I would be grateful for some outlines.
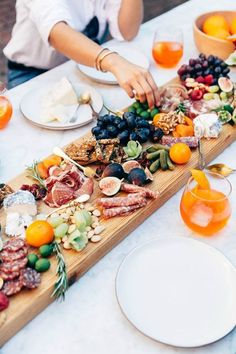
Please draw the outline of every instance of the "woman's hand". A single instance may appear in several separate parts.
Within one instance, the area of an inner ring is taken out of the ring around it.
[[[139,100],[143,102],[147,101],[150,108],[152,108],[156,105],[159,105],[160,99],[158,88],[155,83],[149,71],[139,66],[133,64],[128,61],[122,57],[114,53],[108,56],[103,59],[101,65],[102,69],[112,72],[117,79],[118,83],[127,93],[131,98],[138,96]]]

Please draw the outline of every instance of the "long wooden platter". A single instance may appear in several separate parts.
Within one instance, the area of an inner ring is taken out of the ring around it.
[[[189,177],[189,169],[198,166],[198,154],[195,150],[192,155],[191,159],[187,165],[179,166],[173,171],[158,171],[155,175],[155,180],[151,183],[150,188],[160,192],[160,197],[156,200],[151,200],[146,207],[139,210],[129,216],[114,218],[105,222],[106,229],[103,233],[102,241],[94,244],[90,243],[82,252],[78,253],[72,250],[68,251],[64,251],[68,272],[69,284],[72,284],[117,244],[151,215],[155,211],[159,208],[184,185]],[[51,270],[43,274],[41,286],[36,290],[30,291],[23,291],[10,299],[10,305],[8,309],[0,313],[0,347],[54,300],[50,296],[54,288],[56,269],[56,263],[52,258],[52,265]],[[202,144],[204,154],[207,164],[216,157],[228,146],[236,140],[236,128],[229,125],[225,125],[218,139],[204,140]],[[26,177],[25,172],[18,176],[8,183],[15,191],[24,183],[33,183]],[[99,190],[95,189],[91,202],[101,195]],[[5,215],[3,209],[0,212],[0,223],[4,224]],[[42,203],[39,208],[41,212],[47,212],[48,208]]]

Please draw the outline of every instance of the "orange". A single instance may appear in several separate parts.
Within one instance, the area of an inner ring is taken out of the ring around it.
[[[210,34],[218,29],[224,29],[224,30],[229,32],[229,25],[223,15],[213,15],[208,17],[207,18],[203,24],[203,32],[210,35]]]
[[[183,143],[175,143],[170,149],[169,153],[171,160],[177,164],[184,164],[188,162],[191,157],[191,151],[188,145],[187,145]]]
[[[38,173],[41,178],[44,179],[48,178],[49,174],[48,176],[48,170],[45,166],[43,162],[39,162],[36,167]]]
[[[26,241],[30,246],[37,247],[37,248],[45,244],[48,244],[52,242],[54,238],[54,232],[53,228],[47,221],[37,220],[30,224],[26,230]]]
[[[226,40],[229,35],[230,37],[230,35],[229,31],[226,30],[222,28],[217,28],[219,29],[215,29],[208,33],[209,36],[210,34],[210,36],[225,40]]]
[[[230,33],[232,34],[236,34],[236,18],[234,18],[231,23],[230,26]]]
[[[0,96],[0,129],[4,128],[7,125],[11,118],[12,114],[12,106],[9,100],[4,96]]]
[[[204,172],[200,170],[196,169],[191,169],[191,172],[192,176],[197,183],[200,188],[205,190],[209,190],[210,188],[210,184]]]
[[[46,158],[42,161],[45,167],[48,169],[52,166],[59,166],[61,164],[62,158],[56,155],[51,155],[47,158]]]

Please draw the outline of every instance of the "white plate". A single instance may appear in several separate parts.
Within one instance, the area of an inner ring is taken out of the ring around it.
[[[119,269],[116,280],[116,287],[117,299],[124,314],[136,328],[146,335],[165,344],[181,347],[195,347],[205,345],[216,341],[224,336],[232,330],[236,324],[236,270],[224,255],[215,249],[201,242],[188,238],[177,237],[158,240],[154,240],[135,249],[125,258]]]
[[[149,65],[149,61],[148,59],[142,52],[126,42],[122,43],[121,43],[114,45],[107,45],[110,50],[118,52],[119,54],[134,64],[138,65],[147,69],[148,69]],[[105,73],[98,71],[94,68],[83,65],[77,64],[78,67],[81,72],[88,77],[98,82],[109,84],[119,84],[114,76],[114,75],[109,72]]]
[[[82,105],[78,110],[78,118],[76,122],[72,123],[64,123],[56,121],[47,123],[41,122],[39,118],[41,109],[42,109],[41,104],[42,97],[44,97],[47,92],[56,82],[50,82],[47,86],[32,90],[27,93],[23,97],[20,103],[20,107],[21,111],[25,118],[35,125],[44,128],[52,130],[67,130],[76,128],[87,124],[92,121],[92,113],[91,108],[87,105]],[[103,105],[103,101],[102,97],[99,92],[90,86],[73,83],[73,86],[78,96],[83,92],[90,92],[93,105],[95,111],[99,113],[102,109]]]

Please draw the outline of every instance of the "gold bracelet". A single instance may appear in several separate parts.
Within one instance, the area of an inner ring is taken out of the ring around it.
[[[98,60],[100,56],[104,51],[109,50],[108,48],[102,48],[97,55],[95,59],[95,68],[99,71],[100,71],[98,65]]]
[[[98,63],[98,70],[104,72],[104,73],[108,71],[102,69],[101,66],[101,62],[102,64],[103,59],[109,55],[113,54],[117,54],[118,56],[118,52],[114,51],[110,51],[103,54],[104,55],[99,56]]]

